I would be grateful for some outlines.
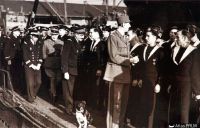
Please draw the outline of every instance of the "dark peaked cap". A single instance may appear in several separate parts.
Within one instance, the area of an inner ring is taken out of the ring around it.
[[[58,28],[59,29],[69,30],[69,28],[67,26],[63,25],[59,25]]]
[[[85,28],[81,27],[78,27],[74,29],[74,32],[80,34],[84,34],[86,32]]]
[[[37,31],[48,31],[50,29],[47,27],[39,26],[35,27],[39,30]]]
[[[33,29],[29,29],[29,34],[32,35],[38,36],[41,35],[41,34],[37,28],[31,28]]]
[[[54,28],[51,29],[51,34],[55,35],[56,33],[56,35],[60,33],[59,32],[58,29]]]

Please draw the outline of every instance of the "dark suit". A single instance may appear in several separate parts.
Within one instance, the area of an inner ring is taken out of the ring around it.
[[[178,46],[173,49],[173,61],[176,67],[174,71],[173,77],[174,79],[174,83],[171,89],[170,94],[170,107],[169,114],[170,119],[169,122],[172,123],[191,123],[189,118],[190,110],[191,95],[191,91],[196,95],[200,95],[200,85],[199,80],[200,76],[199,57],[199,51],[196,47],[189,45],[185,50],[180,57],[178,57],[181,50],[182,49]],[[179,58],[177,61],[177,57]]]
[[[73,37],[74,38],[69,38],[64,44],[62,52],[61,62],[62,72],[64,73],[68,72],[69,74],[69,80],[63,80],[63,95],[65,104],[68,111],[72,111],[73,105],[73,94],[75,79],[78,74],[77,68],[78,62],[78,55],[80,51],[80,45],[79,45],[77,40]]]
[[[41,70],[35,70],[29,67],[32,64],[36,66],[39,64],[42,64],[42,46],[41,42],[38,41],[36,44],[34,44],[31,42],[29,37],[28,36],[25,40],[23,47],[23,56],[25,64],[25,71],[27,87],[28,100],[29,102],[33,102],[36,96],[41,84]]]

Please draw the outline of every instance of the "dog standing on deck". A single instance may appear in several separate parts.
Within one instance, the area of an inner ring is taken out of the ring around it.
[[[86,109],[86,102],[84,101],[77,101],[75,107],[76,105],[76,118],[79,125],[79,127],[77,128],[87,128],[87,126],[88,126],[92,123],[93,119],[90,114]]]

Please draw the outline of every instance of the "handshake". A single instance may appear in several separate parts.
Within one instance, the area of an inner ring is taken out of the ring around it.
[[[139,57],[137,56],[132,57],[131,55],[130,59],[129,59],[132,64],[133,65],[134,65],[139,62]]]

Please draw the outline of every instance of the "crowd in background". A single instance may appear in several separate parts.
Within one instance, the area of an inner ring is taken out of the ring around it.
[[[198,113],[198,99],[200,99],[200,84],[199,80],[200,76],[200,51],[199,47],[200,42],[197,35],[199,31],[198,27],[194,25],[190,25],[180,28],[173,26],[170,28],[168,40],[162,40],[163,29],[157,25],[153,25],[146,28],[134,28],[130,26],[125,26],[125,19],[122,20],[118,28],[112,28],[109,26],[81,26],[76,24],[69,27],[62,25],[48,27],[36,26],[32,26],[23,31],[17,26],[11,29],[11,35],[4,35],[2,26],[0,29],[0,68],[8,70],[10,72],[14,90],[19,93],[27,95],[27,100],[32,103],[36,98],[41,84],[49,84],[48,92],[52,103],[56,105],[56,100],[58,93],[56,88],[60,83],[62,86],[62,92],[67,114],[72,115],[74,107],[74,101],[79,100],[85,100],[90,108],[106,111],[111,101],[108,101],[110,95],[109,91],[113,84],[109,84],[109,81],[116,81],[115,87],[119,86],[116,83],[120,83],[127,80],[123,86],[127,86],[125,98],[121,98],[127,100],[127,105],[124,104],[114,103],[114,108],[118,111],[120,105],[126,107],[123,118],[119,120],[113,118],[115,124],[123,123],[118,126],[124,128],[125,124],[140,127],[167,127],[171,124],[197,123]],[[119,64],[122,68],[118,70],[110,70],[111,74],[115,72],[119,74],[131,73],[124,77],[116,76],[111,80],[105,74],[106,70],[110,66],[118,66]],[[123,29],[124,34],[121,34],[122,28],[130,28],[128,29]],[[127,44],[125,45],[118,40],[122,40]],[[121,97],[122,92],[118,93]],[[113,110],[109,108],[108,112]],[[111,125],[112,128],[116,125]]]

